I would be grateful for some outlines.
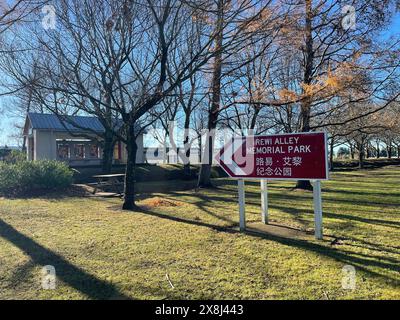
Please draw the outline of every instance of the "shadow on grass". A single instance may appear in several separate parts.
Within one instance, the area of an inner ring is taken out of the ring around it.
[[[13,270],[13,273],[11,277],[8,281],[10,284],[13,288],[15,284],[21,283],[29,281],[30,276],[31,277],[30,273],[35,267],[35,263],[31,260],[30,260],[25,263],[24,264],[19,266]]]
[[[62,200],[66,198],[77,197],[83,197],[87,196],[91,194],[84,186],[80,185],[73,185],[67,188],[59,190],[39,189],[30,190],[29,192],[2,195],[6,198],[11,199],[37,199],[58,200]]]
[[[361,239],[347,236],[342,238],[343,240],[347,240],[346,245],[359,248],[371,250],[381,252],[386,252],[392,254],[400,255],[400,246],[394,246],[382,245],[375,243],[370,242],[363,239]],[[351,243],[347,242],[348,241],[354,242],[356,243]],[[397,259],[397,261],[400,261],[400,259]]]
[[[399,263],[392,262],[391,258],[384,262],[377,256],[362,255],[355,252],[347,251],[343,249],[339,250],[333,247],[328,246],[331,239],[328,241],[321,242],[321,244],[299,239],[294,239],[270,234],[247,230],[243,233],[253,237],[274,241],[281,244],[299,248],[314,252],[341,262],[345,264],[350,264],[365,272],[375,276],[382,277],[394,282],[396,286],[400,285],[400,280],[383,273],[380,273],[370,269],[373,268],[379,268],[383,270],[388,270],[399,273],[400,269]],[[156,212],[141,207],[138,212],[164,219],[172,220],[172,221],[209,228],[216,231],[232,234],[238,234],[241,232],[236,228],[237,224],[228,227],[218,226],[204,222],[185,219]]]
[[[390,195],[387,191],[386,193],[380,192],[367,192],[365,191],[369,191],[368,188],[363,188],[357,187],[361,189],[362,189],[357,191],[353,190],[349,190],[337,189],[331,187],[325,188],[327,187],[323,188],[325,189],[324,191],[329,193],[332,194],[340,194],[358,196],[369,196],[382,197],[393,196],[397,195],[398,188],[394,187],[388,189],[388,188],[385,190],[390,191]],[[368,189],[367,190],[363,190],[364,189]]]
[[[345,245],[348,246],[361,248],[379,252],[387,252],[385,253],[400,255],[400,246],[386,246],[366,241],[363,239],[359,239],[351,237],[347,235],[343,236],[332,235],[333,238],[345,241]],[[326,218],[342,220],[347,222],[352,221],[360,222],[373,225],[378,225],[395,228],[400,228],[400,223],[395,221],[385,220],[370,218],[366,218],[352,215],[344,214],[338,214],[325,211],[324,210],[323,215]],[[302,222],[298,215],[311,213],[310,210],[298,208],[289,208],[285,206],[273,205],[272,208],[277,209],[292,215],[294,219],[298,222]],[[381,257],[382,260],[389,259],[385,257]],[[400,272],[400,265],[399,270]]]
[[[208,214],[226,222],[233,224],[233,221],[224,217],[223,214],[216,214],[206,208],[208,207],[206,206],[215,208],[219,207],[218,202],[230,203],[235,204],[238,200],[235,192],[228,193],[229,196],[224,195],[219,193],[210,195],[211,194],[205,194],[201,192],[195,192],[195,195],[198,201],[191,201],[179,200],[194,205]],[[334,213],[324,210],[323,215],[327,218],[343,220],[348,222],[353,221],[368,224],[385,226],[387,227],[400,228],[400,222],[384,219],[370,218],[360,216],[341,213],[341,214]],[[310,201],[310,208],[289,207],[281,204],[281,200],[279,196],[271,193],[270,198],[271,201],[270,206],[271,209],[277,209],[290,215],[298,222],[303,224],[302,214],[313,214],[312,205]],[[246,192],[246,204],[256,206],[260,206],[259,193],[257,192]],[[301,194],[295,195],[285,195],[285,199],[302,200],[306,199],[312,201],[310,197],[307,198],[307,195]],[[183,195],[175,192],[168,193],[173,197],[174,197],[178,199]],[[324,199],[328,205],[331,201]],[[224,213],[223,208],[221,208],[221,212]],[[174,198],[169,199],[174,200]]]
[[[346,220],[351,220],[368,224],[379,225],[383,226],[396,228],[400,228],[400,222],[394,221],[377,219],[373,218],[365,218],[357,216],[345,214],[338,214],[326,212],[322,213],[328,218]]]
[[[400,278],[394,278],[386,274],[376,272],[370,269],[372,267],[380,268],[385,270],[389,270],[395,272],[399,275],[400,267],[398,260],[379,256],[374,256],[335,248],[322,245],[325,241],[320,244],[303,240],[293,239],[263,233],[263,234],[251,231],[244,232],[249,235],[274,241],[286,245],[308,250],[334,259],[343,263],[352,265],[363,271],[372,275],[386,278],[393,281],[398,285],[400,285]],[[383,257],[388,262],[383,262]]]
[[[233,223],[232,225],[228,226],[220,226],[208,223],[195,220],[191,220],[174,216],[172,216],[153,211],[148,209],[149,208],[142,207],[138,207],[135,212],[138,212],[152,216],[177,222],[195,225],[197,226],[206,227],[212,229],[216,231],[221,231],[231,233],[236,233],[236,231],[231,227],[234,227],[238,225],[237,223]]]
[[[198,196],[198,198],[202,200],[198,201],[194,202],[196,203],[186,201],[181,199],[180,198],[181,195],[177,193],[172,193],[174,197],[170,197],[166,196],[163,198],[173,201],[177,199],[182,202],[187,203],[193,204],[194,205],[205,213],[210,216],[218,219],[230,224],[236,223],[232,220],[221,215],[215,213],[211,210],[208,209],[211,205],[214,209],[220,207],[215,205],[208,200],[204,197]],[[225,208],[221,208],[221,210],[223,209]]]
[[[378,219],[374,218],[366,218],[354,215],[344,214],[340,213],[340,214],[329,212],[325,210],[323,212],[323,217],[328,218],[349,221],[355,221],[368,224],[385,226],[387,227],[400,228],[400,222],[396,221]],[[301,214],[312,214],[312,209],[292,208],[276,204],[272,204],[269,206],[273,209],[277,209],[287,213],[295,217]]]
[[[324,188],[322,188],[322,199],[323,203],[338,203],[338,202],[351,205],[357,205],[357,201],[362,201],[362,205],[381,206],[392,207],[396,207],[399,205],[397,204],[389,204],[385,202],[371,201],[370,201],[363,199],[362,200],[356,199],[348,199],[340,198],[340,199]],[[312,202],[312,194],[310,194],[308,198],[306,193],[298,194],[287,194],[287,192],[284,196],[286,200],[290,201],[307,200],[311,200]],[[341,193],[338,190],[337,194]]]
[[[47,249],[30,238],[23,234],[7,223],[0,219],[0,236],[10,242],[21,250],[31,258],[33,264],[41,266],[50,265],[55,266],[57,278],[61,280],[82,293],[93,299],[119,299],[123,300],[131,298],[121,293],[114,285],[99,279],[83,270],[71,264],[61,256]],[[33,266],[29,264],[20,269],[17,273],[20,273]]]

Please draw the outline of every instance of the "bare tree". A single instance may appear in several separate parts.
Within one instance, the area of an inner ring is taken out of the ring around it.
[[[201,11],[213,25],[213,32],[215,35],[214,47],[217,54],[214,58],[211,69],[210,94],[210,105],[208,113],[208,131],[205,143],[203,158],[198,181],[198,187],[208,187],[212,186],[211,179],[211,170],[214,147],[214,133],[217,126],[220,114],[222,110],[221,105],[223,77],[249,61],[238,62],[234,67],[229,65],[229,59],[233,54],[242,50],[247,46],[253,45],[252,40],[260,40],[253,35],[259,30],[263,30],[264,23],[264,14],[271,6],[272,1],[245,1],[217,0],[215,1],[209,1],[208,8],[213,8]],[[232,26],[231,16],[246,17],[240,21],[235,20]],[[234,38],[233,46],[227,46],[227,41]],[[232,28],[235,28],[236,40],[232,35]]]
[[[276,91],[274,95],[266,94],[259,103],[266,106],[275,106],[278,120],[284,125],[281,130],[303,131],[320,130],[328,126],[341,126],[380,111],[400,98],[397,81],[400,66],[399,49],[400,38],[395,37],[386,43],[379,43],[379,32],[389,23],[395,8],[395,1],[353,1],[349,3],[355,9],[355,20],[353,25],[351,12],[342,12],[342,1],[319,1],[305,0],[296,2],[290,1],[280,1],[280,5],[290,7],[287,23],[276,42],[281,46],[279,58],[274,64],[271,75],[274,79],[274,86],[267,89]],[[340,112],[344,115],[348,107],[348,96],[353,104],[373,100],[378,107],[372,109],[366,108],[352,118],[336,119],[330,115]],[[298,181],[297,187],[310,190],[311,186],[309,181]],[[238,101],[237,102],[254,104],[254,101]],[[351,92],[357,92],[357,96],[351,97]]]

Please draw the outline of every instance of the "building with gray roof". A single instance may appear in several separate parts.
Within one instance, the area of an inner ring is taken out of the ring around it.
[[[61,117],[54,114],[34,113],[28,113],[25,122],[23,135],[24,137],[28,160],[36,160],[43,159],[56,160],[68,162],[69,166],[77,166],[100,165],[102,160],[102,134],[105,130],[98,118],[87,116],[67,116]],[[114,163],[126,163],[127,156],[125,146],[122,142],[117,142],[114,151]],[[137,139],[138,149],[136,163],[144,163],[143,140],[143,134],[140,134]],[[116,121],[116,128],[122,124],[118,121]]]

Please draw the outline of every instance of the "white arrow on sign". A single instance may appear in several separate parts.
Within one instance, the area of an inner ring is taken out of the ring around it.
[[[240,150],[246,142],[246,140],[241,138],[236,139],[234,137],[229,143],[224,146],[216,160],[220,163],[223,168],[225,167],[232,172],[234,176],[245,176],[252,172],[253,168],[253,161],[248,161],[247,157],[243,158],[243,163],[246,163],[246,166],[242,168],[234,159],[234,155]],[[230,176],[229,172],[227,172]]]

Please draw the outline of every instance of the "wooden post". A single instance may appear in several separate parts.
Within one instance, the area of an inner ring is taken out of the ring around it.
[[[239,217],[239,221],[240,231],[244,231],[246,229],[245,212],[245,186],[244,181],[243,179],[239,179],[238,181],[238,185],[239,205],[239,212],[240,216]]]
[[[313,188],[314,206],[314,210],[315,230],[315,238],[319,240],[322,240],[323,236],[322,217],[322,209],[321,188],[321,184],[320,180],[315,180]]]
[[[267,180],[263,180],[265,179],[261,180],[261,211],[262,223],[267,224],[268,224],[268,191]]]

